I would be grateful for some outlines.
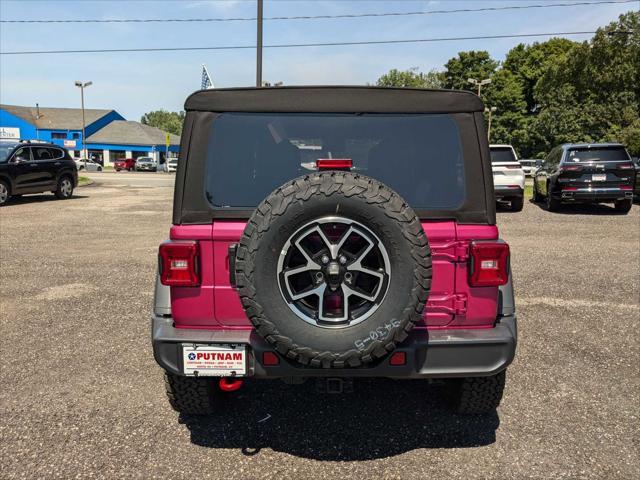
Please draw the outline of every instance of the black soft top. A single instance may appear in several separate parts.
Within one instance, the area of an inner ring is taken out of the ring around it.
[[[191,94],[185,102],[185,111],[234,112],[298,112],[313,113],[317,112],[336,113],[450,113],[483,112],[484,106],[480,98],[471,92],[452,90],[428,90],[424,89],[357,86],[289,86],[285,87],[255,87],[202,90]]]
[[[358,86],[316,86],[292,87],[252,87],[203,90],[190,94],[185,103],[186,115],[182,134],[174,197],[173,224],[207,224],[214,219],[248,219],[254,209],[247,207],[215,207],[205,196],[205,185],[212,125],[221,114],[243,112],[272,114],[276,113],[398,114],[448,114],[457,123],[465,164],[465,180],[466,198],[463,205],[454,210],[415,209],[421,219],[453,219],[462,223],[495,224],[495,204],[490,156],[483,114],[484,104],[474,93],[462,91]]]

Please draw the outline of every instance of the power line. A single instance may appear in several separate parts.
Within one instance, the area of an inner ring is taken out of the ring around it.
[[[412,16],[439,14],[464,13],[476,12],[533,9],[611,4],[622,4],[635,2],[639,0],[601,0],[592,2],[588,1],[569,3],[523,5],[516,5],[497,7],[489,7],[446,10],[435,10],[400,12],[351,14],[330,15],[265,17],[264,20],[271,20],[275,21],[288,20],[346,19],[355,18]],[[83,23],[148,23],[171,22],[175,23],[186,22],[225,22],[256,21],[256,17],[233,17],[229,18],[159,18],[137,19],[26,19],[0,20],[0,23],[25,23],[48,24]]]
[[[452,41],[517,38],[552,36],[559,36],[592,34],[597,33],[594,31],[578,31],[574,32],[556,32],[501,35],[474,36],[464,37],[450,37],[419,39],[410,39],[342,42],[311,43],[295,44],[280,44],[264,45],[263,48],[291,48],[314,47],[341,46],[414,43],[443,42]],[[238,45],[232,46],[188,47],[160,47],[142,48],[108,49],[64,50],[18,51],[0,52],[0,55],[18,55],[51,54],[92,53],[144,52],[181,51],[214,50],[224,50],[255,49],[256,45]],[[626,33],[624,32],[611,32],[614,33]]]

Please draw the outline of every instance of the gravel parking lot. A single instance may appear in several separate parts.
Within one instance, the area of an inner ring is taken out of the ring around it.
[[[615,215],[610,207],[578,207],[555,215],[527,202],[522,213],[499,212],[502,237],[511,244],[520,333],[517,359],[509,370],[506,395],[497,415],[486,418],[452,416],[443,404],[441,387],[423,382],[362,381],[355,384],[355,393],[338,396],[316,394],[313,383],[290,387],[279,381],[248,383],[219,415],[206,420],[179,418],[164,399],[162,374],[151,353],[149,320],[157,246],[168,235],[172,195],[172,175],[87,173],[96,183],[79,189],[74,199],[56,202],[51,195],[28,196],[2,209],[0,216],[0,299],[2,335],[0,453],[1,478],[73,478],[78,477],[197,478],[639,478],[640,348],[640,207],[635,205],[629,215]]]

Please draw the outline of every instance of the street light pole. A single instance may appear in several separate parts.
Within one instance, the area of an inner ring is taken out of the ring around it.
[[[256,86],[261,88],[262,84],[262,61],[263,39],[263,0],[257,0],[257,47],[256,70]]]
[[[473,78],[468,78],[468,82],[472,84],[478,88],[478,92],[477,94],[480,98],[481,92],[481,87],[484,85],[489,84],[491,83],[491,79],[489,78],[479,81]]]
[[[75,86],[79,87],[81,92],[81,98],[82,120],[82,135],[83,153],[83,157],[85,161],[85,172],[87,169],[86,161],[88,156],[88,152],[86,146],[86,140],[85,129],[86,125],[85,120],[84,95],[84,88],[88,87],[88,86],[92,85],[92,81],[87,82],[83,83],[80,81],[75,81]]]
[[[485,107],[485,112],[489,113],[488,126],[487,135],[489,143],[490,143],[490,135],[491,129],[492,115],[497,109],[497,107],[493,107],[489,108]]]

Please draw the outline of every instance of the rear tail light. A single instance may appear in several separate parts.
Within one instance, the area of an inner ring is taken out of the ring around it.
[[[623,170],[630,170],[634,169],[634,165],[631,163],[624,163],[618,165],[618,169]]]
[[[520,169],[523,167],[520,165],[506,165],[505,168],[508,169]]]
[[[562,190],[565,191],[577,191],[578,189],[578,187],[563,187]]]
[[[559,168],[560,173],[561,172],[574,171],[578,171],[582,170],[582,166],[576,165],[566,165]]]
[[[160,245],[159,254],[159,264],[161,279],[161,284],[169,286],[198,286],[200,283],[200,278],[198,266],[198,244],[194,241],[182,241],[178,242],[167,242]]]
[[[475,242],[470,245],[470,256],[471,260],[469,274],[469,281],[470,285],[475,287],[488,286],[497,286],[506,284],[508,280],[509,270],[509,247],[507,243],[489,242]]]
[[[630,186],[621,186],[620,189],[622,190],[626,190],[631,191],[633,188]]]
[[[352,159],[346,158],[339,159],[318,159],[316,162],[316,166],[318,170],[349,170],[353,167],[353,163]]]

